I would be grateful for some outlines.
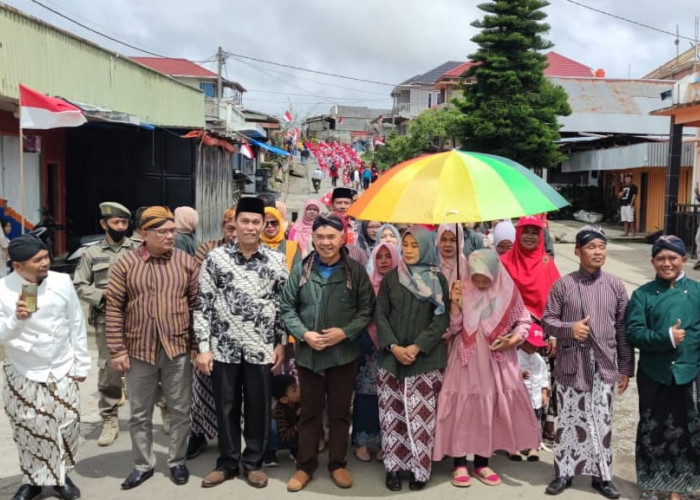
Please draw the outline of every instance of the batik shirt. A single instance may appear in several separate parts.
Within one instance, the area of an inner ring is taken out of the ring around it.
[[[235,242],[212,250],[204,260],[200,273],[200,286],[197,304],[194,314],[194,327],[200,353],[212,351],[214,360],[225,363],[240,363],[244,361],[254,364],[267,364],[272,362],[274,347],[283,342],[285,334],[280,318],[278,296],[288,276],[284,253],[262,246],[248,259],[245,258]]]

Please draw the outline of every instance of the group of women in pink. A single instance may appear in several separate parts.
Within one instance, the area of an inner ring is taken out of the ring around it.
[[[461,225],[445,224],[434,230],[413,226],[405,230],[397,242],[396,238],[384,240],[377,234],[371,243],[368,270],[377,299],[375,320],[368,328],[368,344],[376,354],[376,374],[360,373],[365,385],[375,386],[379,422],[377,442],[386,471],[386,487],[395,492],[402,488],[400,473],[410,472],[409,489],[421,489],[429,479],[432,462],[451,457],[454,461],[450,482],[457,487],[471,486],[472,477],[488,485],[500,485],[501,478],[489,465],[489,458],[499,449],[511,454],[539,449],[542,432],[534,413],[531,397],[523,381],[516,350],[528,337],[532,324],[540,322],[549,290],[559,274],[551,256],[545,253],[542,218],[526,216],[519,221],[513,242],[502,255],[491,249],[476,250],[467,257],[462,252],[464,237]],[[303,250],[313,213],[307,216],[306,209],[315,206],[310,202],[289,238],[298,240]],[[355,411],[367,412],[366,402],[355,397]],[[396,234],[396,229],[386,225],[377,230],[382,234],[390,228]],[[466,456],[473,456],[473,467],[469,467]]]

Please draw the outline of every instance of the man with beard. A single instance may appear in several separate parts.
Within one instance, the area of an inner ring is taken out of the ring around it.
[[[106,317],[105,312],[106,303],[104,293],[108,283],[111,269],[118,258],[138,245],[126,236],[129,228],[130,211],[124,206],[115,202],[104,202],[99,205],[101,215],[100,226],[105,232],[105,238],[100,242],[87,248],[76,269],[73,282],[79,297],[89,305],[88,323],[95,328],[95,338],[98,351],[98,382],[99,400],[98,405],[102,422],[102,430],[98,440],[98,446],[110,446],[119,436],[118,410],[122,395],[121,373],[113,369],[109,361],[109,351],[107,347],[105,332]]]

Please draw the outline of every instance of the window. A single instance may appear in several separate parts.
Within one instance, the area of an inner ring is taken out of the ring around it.
[[[205,97],[212,98],[216,97],[216,87],[214,83],[212,82],[200,82],[199,85],[200,90],[204,91]]]

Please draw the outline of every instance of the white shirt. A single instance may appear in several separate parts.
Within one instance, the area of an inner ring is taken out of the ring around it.
[[[50,271],[47,277],[38,288],[37,301],[38,310],[26,320],[17,319],[15,312],[24,279],[16,272],[0,280],[0,344],[4,345],[7,360],[25,377],[36,382],[46,382],[51,374],[56,380],[68,375],[80,378],[87,376],[91,365],[91,359],[88,351],[85,321],[79,300],[69,275]]]
[[[549,371],[546,363],[538,353],[529,354],[520,349],[517,352],[520,365],[521,371],[527,371],[530,375],[528,379],[522,379],[531,397],[534,410],[542,407],[542,389],[549,388]]]
[[[316,169],[312,174],[312,178],[314,179],[321,180],[324,178],[324,172],[320,169]]]

